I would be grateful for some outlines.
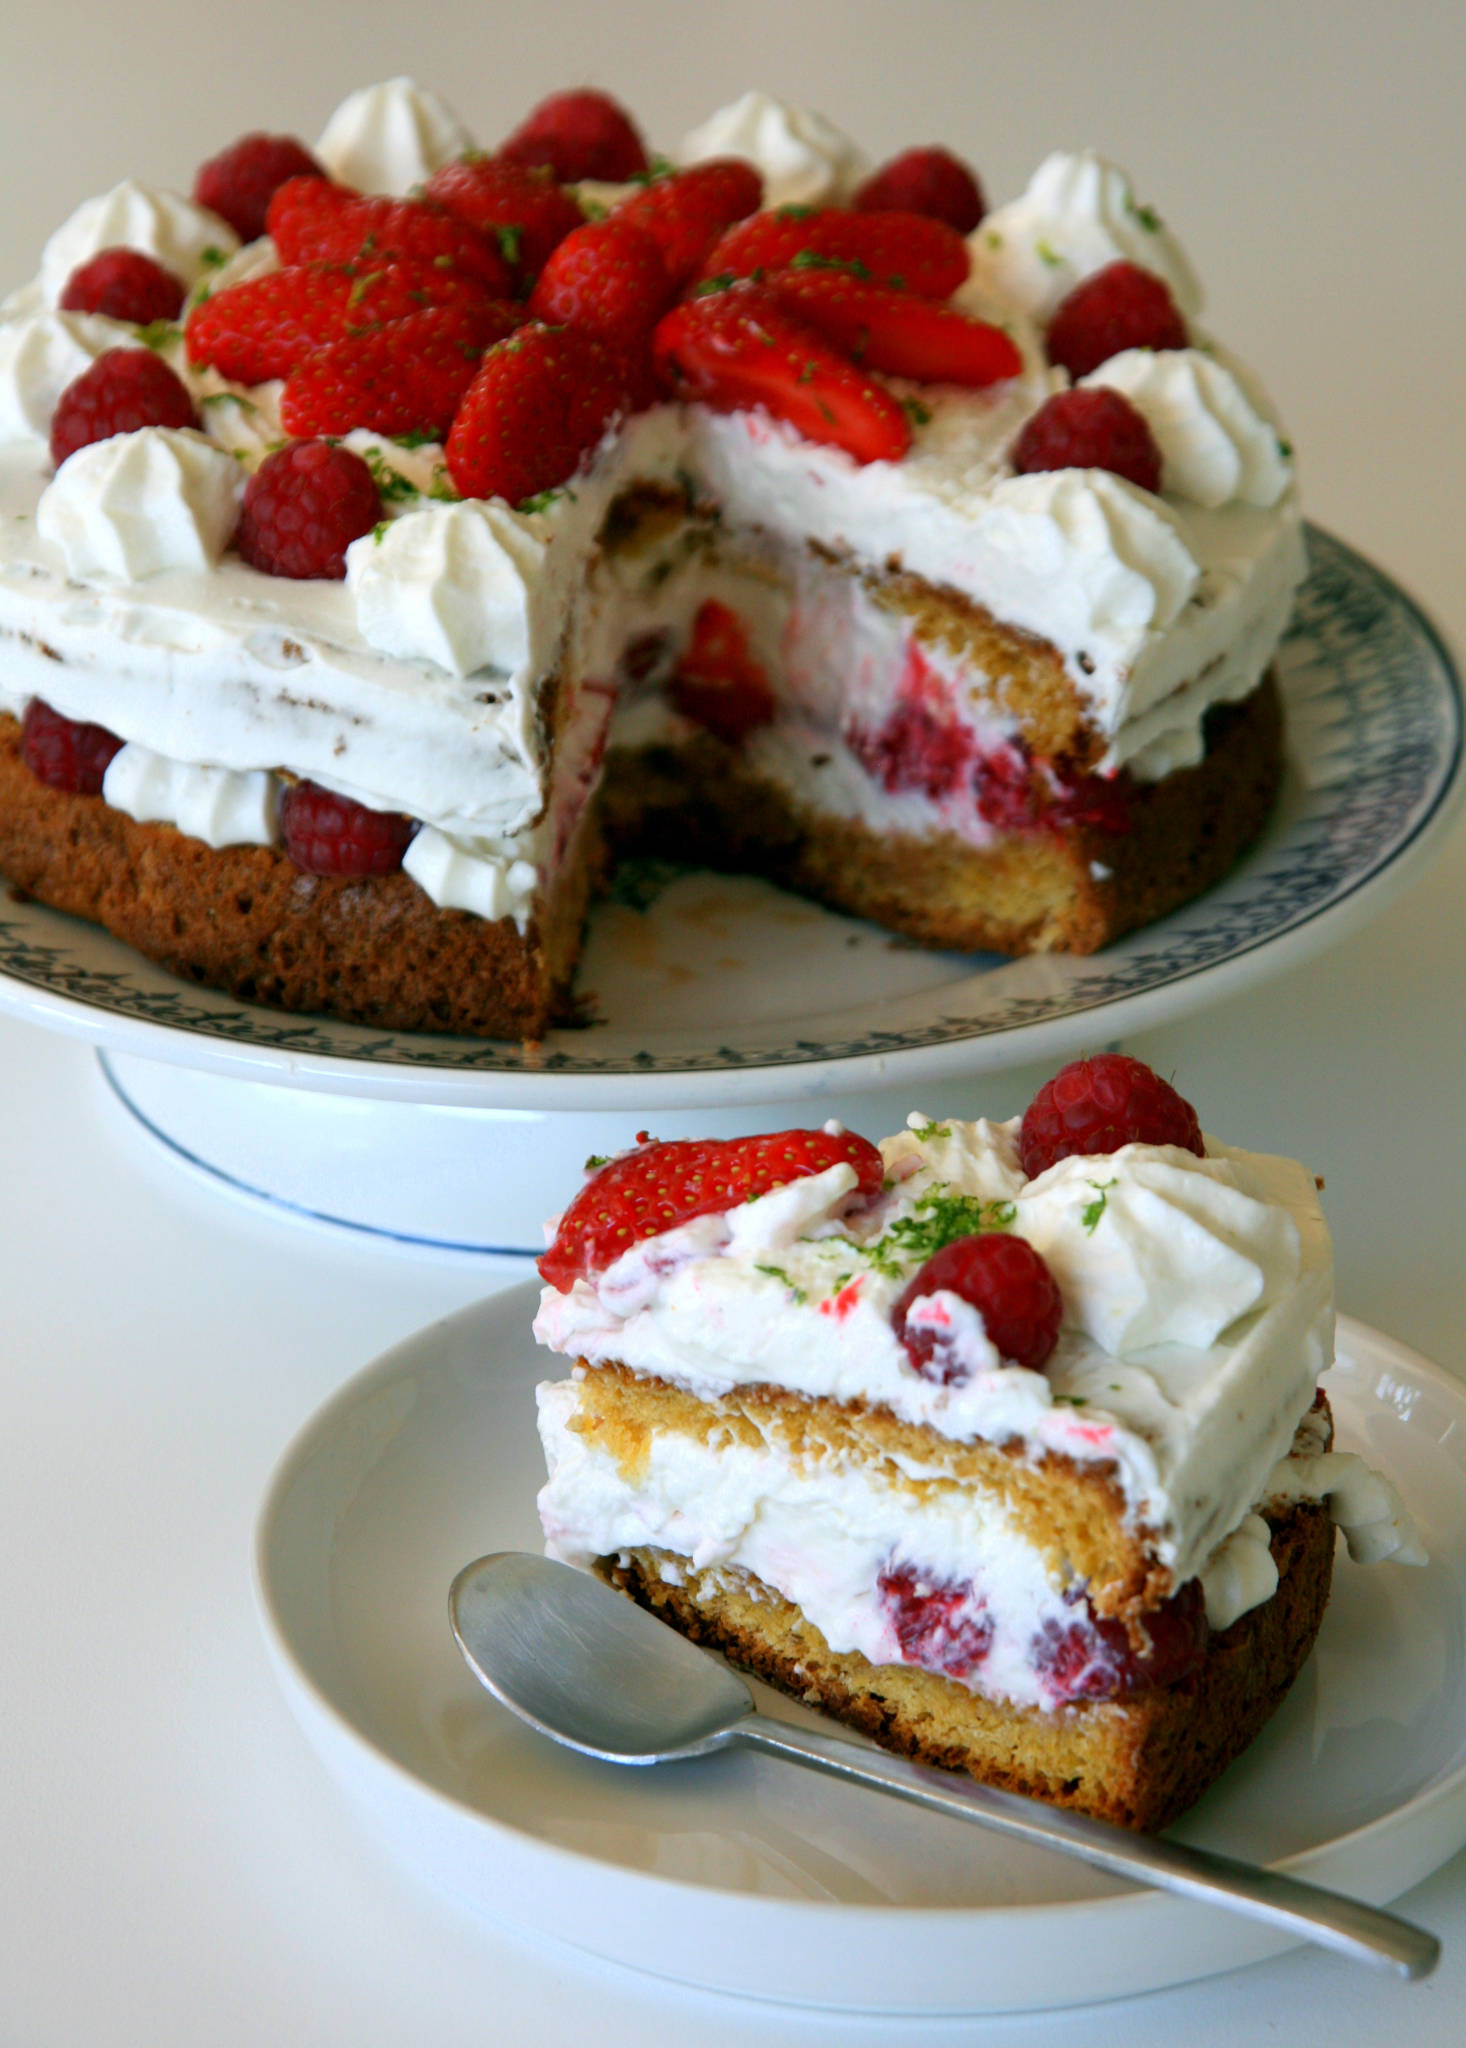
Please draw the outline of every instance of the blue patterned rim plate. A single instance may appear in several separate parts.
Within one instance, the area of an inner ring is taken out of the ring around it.
[[[599,1021],[530,1046],[369,1029],[271,1011],[180,982],[103,932],[35,904],[5,904],[0,919],[0,1008],[106,1046],[235,1077],[356,1095],[466,1107],[566,1109],[767,1101],[907,1083],[1046,1060],[1179,1016],[1295,964],[1377,913],[1440,844],[1461,786],[1462,697],[1454,664],[1428,620],[1389,578],[1332,536],[1310,529],[1312,568],[1278,659],[1288,714],[1289,766],[1282,797],[1264,838],[1234,875],[1198,902],[1089,959],[1047,956],[1017,961],[926,953],[757,883],[640,866],[596,914],[580,979]]]

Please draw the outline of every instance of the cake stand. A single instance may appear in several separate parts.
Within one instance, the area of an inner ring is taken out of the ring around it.
[[[219,1187],[323,1225],[371,1232],[405,1245],[525,1262],[541,1247],[540,1220],[563,1206],[587,1157],[623,1149],[649,1121],[656,1136],[723,1135],[833,1117],[878,1136],[917,1108],[930,1115],[1012,1113],[1055,1064],[1230,996],[1334,943],[1386,906],[1442,843],[1461,793],[1462,697],[1455,667],[1430,624],[1397,585],[1339,541],[1311,531],[1312,569],[1277,661],[1288,717],[1288,765],[1279,805],[1260,843],[1230,878],[1199,901],[1086,960],[1052,955],[1017,961],[931,953],[754,881],[635,862],[595,913],[578,984],[591,1022],[530,1045],[380,1031],[262,1009],[179,981],[100,931],[28,901],[0,904],[0,1008],[93,1042],[117,1106],[184,1165]]]

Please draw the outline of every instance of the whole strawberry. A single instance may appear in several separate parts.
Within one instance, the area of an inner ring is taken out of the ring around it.
[[[1024,1172],[1032,1178],[1065,1157],[1109,1154],[1130,1143],[1176,1146],[1205,1157],[1204,1142],[1193,1106],[1146,1064],[1129,1056],[1109,1053],[1070,1063],[1041,1087],[1023,1116],[1018,1149]]]
[[[636,1243],[704,1215],[722,1213],[788,1183],[822,1173],[841,1163],[854,1167],[857,1177],[850,1201],[870,1200],[882,1189],[883,1163],[876,1146],[852,1133],[792,1130],[780,1133],[733,1140],[650,1142],[613,1160],[595,1172],[559,1219],[555,1240],[538,1262],[540,1274],[550,1285],[567,1292],[578,1278],[596,1276]]]
[[[497,150],[498,159],[523,166],[547,168],[561,184],[585,180],[620,184],[641,175],[649,168],[645,145],[631,118],[611,96],[590,88],[557,93],[542,101]]]
[[[290,373],[281,396],[280,421],[291,436],[344,435],[359,427],[390,436],[419,435],[440,441],[446,437],[460,402],[477,371],[485,350],[521,325],[522,309],[503,301],[485,301],[479,304],[426,309],[358,336],[348,336],[305,357]]]
[[[300,264],[220,290],[192,308],[186,324],[186,348],[192,364],[212,364],[225,376],[248,385],[288,375],[304,357],[329,344],[436,306],[483,304],[488,295],[479,281],[429,264],[381,264],[358,271],[342,265]]]
[[[499,497],[515,505],[566,483],[596,447],[611,422],[628,404],[625,366],[592,337],[570,328],[552,329],[533,323],[489,349],[455,416],[446,444],[446,462],[455,487],[463,497]]]
[[[763,182],[759,172],[739,158],[711,159],[670,174],[657,177],[616,205],[613,218],[634,223],[657,242],[669,281],[678,290],[695,275],[711,248],[731,225],[757,211],[762,202]]]
[[[326,175],[312,154],[294,137],[254,131],[242,137],[198,168],[192,193],[196,203],[223,217],[246,244],[265,234],[267,210],[274,193],[289,179],[305,176],[323,179]]]
[[[771,293],[748,286],[689,300],[674,308],[657,327],[653,347],[658,374],[668,391],[724,411],[760,408],[794,426],[807,440],[841,447],[858,462],[901,459],[910,448],[910,426],[899,400],[789,313]]]
[[[530,296],[528,313],[549,325],[568,325],[592,336],[614,351],[629,353],[646,344],[672,293],[656,242],[642,228],[618,216],[584,224],[562,240],[549,257]]]
[[[525,166],[480,155],[467,157],[441,167],[428,181],[425,194],[496,245],[511,270],[519,293],[526,294],[554,248],[586,219],[576,201],[555,182],[552,172],[545,166]]]
[[[319,178],[296,178],[280,187],[268,205],[268,228],[286,265],[314,262],[354,265],[363,269],[391,263],[416,264],[474,279],[489,293],[505,297],[513,291],[513,276],[497,247],[460,218],[431,201],[364,196]]]

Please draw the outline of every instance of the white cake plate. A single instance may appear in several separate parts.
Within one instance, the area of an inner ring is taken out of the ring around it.
[[[418,1333],[351,1380],[307,1424],[283,1458],[261,1512],[256,1545],[256,1596],[278,1678],[309,1742],[386,1851],[468,1909],[661,1975],[747,1996],[907,2014],[1028,2010],[1156,1990],[1282,1952],[1291,1937],[1252,1920],[1111,1879],[1066,1860],[747,1753],[635,1771],[576,1757],[526,1729],[473,1683],[447,1625],[447,1586],[463,1563],[492,1550],[542,1547],[534,1496],[542,1475],[533,1389],[552,1364],[529,1334],[537,1290],[513,1287]],[[1396,1343],[1343,1318],[1328,1386],[1341,1443],[1392,1474],[1423,1532],[1429,1567],[1355,1567],[1341,1553],[1318,1646],[1277,1716],[1174,1831],[1180,1837],[1385,1904],[1443,1863],[1466,1841],[1466,1394],[1459,1382]],[[780,1717],[813,1720],[802,1708],[758,1687],[760,1707]],[[1348,1998],[1350,1964],[1336,1962],[1338,1999]]]
[[[834,1117],[871,1132],[892,1128],[914,1106],[938,1115],[974,1110],[972,1078],[1003,1073],[1002,1098],[983,1092],[986,1114],[1020,1107],[1034,1079],[1069,1057],[1176,1018],[1298,964],[1376,915],[1440,846],[1461,795],[1462,701],[1454,666],[1429,623],[1391,580],[1333,538],[1312,532],[1312,565],[1278,662],[1287,709],[1289,764],[1279,805],[1260,843],[1230,878],[1199,901],[1088,959],[936,955],[754,881],[632,863],[594,916],[578,985],[596,1022],[531,1045],[382,1031],[263,1009],[180,981],[101,931],[30,902],[0,904],[0,1007],[97,1044],[117,1099],[177,1157],[222,1186],[281,1204],[293,1213],[438,1248],[524,1256],[539,1248],[539,1219],[562,1205],[586,1156],[620,1150],[653,1118],[656,1136],[717,1135]]]

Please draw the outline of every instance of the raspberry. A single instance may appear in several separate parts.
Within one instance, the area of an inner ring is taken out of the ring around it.
[[[1083,1700],[1094,1701],[1128,1697],[1149,1688],[1175,1685],[1194,1673],[1204,1656],[1209,1633],[1200,1581],[1190,1580],[1176,1595],[1142,1618],[1150,1647],[1137,1652],[1122,1621],[1097,1616],[1086,1595],[1070,1596],[1080,1612],[1071,1624],[1047,1619],[1030,1644],[1029,1655],[1041,1679],[1048,1704],[1052,1707]]]
[[[855,367],[802,322],[790,316],[777,299],[756,287],[741,287],[680,303],[657,325],[653,344],[657,373],[668,390],[722,411],[759,407],[794,426],[807,440],[842,447],[860,463],[902,459],[912,438],[906,414],[892,393]]]
[[[304,779],[289,786],[280,804],[280,828],[285,851],[296,867],[314,875],[364,877],[399,871],[404,853],[418,829],[417,821],[399,814],[376,811]]]
[[[1150,492],[1160,492],[1162,457],[1145,419],[1120,393],[1104,388],[1062,391],[1049,398],[1027,421],[1015,444],[1011,460],[1019,474],[1075,468],[1105,469]]]
[[[917,790],[936,802],[949,795],[971,777],[977,742],[971,729],[943,716],[927,704],[909,699],[898,702],[882,725],[873,731],[857,724],[846,730],[847,743],[868,774],[892,794]]]
[[[860,212],[899,210],[943,221],[961,235],[970,234],[982,221],[986,209],[978,180],[966,164],[941,146],[909,148],[876,171],[857,188],[851,204]]]
[[[372,530],[381,517],[381,500],[370,470],[359,456],[320,440],[297,441],[267,457],[246,486],[234,544],[245,561],[268,574],[300,579],[345,578],[345,550],[353,540]]]
[[[638,177],[648,169],[648,158],[640,135],[628,114],[609,95],[588,88],[553,95],[541,102],[495,152],[499,160],[527,167],[546,166],[561,184],[585,180],[619,183]]]
[[[616,206],[613,218],[632,222],[656,240],[669,279],[679,290],[695,273],[710,249],[728,227],[756,211],[762,202],[763,180],[754,167],[739,158],[712,159],[654,180]]]
[[[880,1602],[896,1634],[903,1661],[956,1678],[966,1678],[985,1658],[992,1644],[993,1624],[971,1581],[943,1580],[919,1571],[914,1565],[891,1563],[881,1571],[876,1582]]]
[[[657,243],[636,224],[614,216],[603,221],[586,223],[562,240],[549,257],[532,292],[528,308],[530,315],[550,325],[570,325],[596,338],[615,351],[628,353],[645,344],[672,295]]]
[[[275,192],[288,180],[300,176],[324,178],[326,174],[313,156],[296,138],[256,131],[245,135],[199,167],[192,192],[196,203],[223,217],[246,244],[265,234],[267,209]]]
[[[1183,349],[1190,343],[1187,325],[1163,279],[1133,263],[1117,260],[1084,280],[1067,295],[1053,314],[1045,338],[1050,362],[1066,369],[1076,382],[1116,354],[1129,348]]]
[[[577,1278],[601,1273],[638,1240],[653,1237],[699,1216],[724,1212],[770,1190],[846,1162],[856,1168],[857,1185],[850,1199],[871,1199],[881,1190],[884,1164],[875,1146],[853,1133],[796,1130],[731,1140],[646,1142],[597,1170],[561,1216],[554,1242],[538,1261],[540,1275],[555,1288],[568,1292]]]
[[[736,612],[711,598],[701,605],[695,617],[689,647],[677,664],[668,692],[675,709],[708,728],[727,744],[736,745],[752,731],[772,721],[775,714],[773,695],[766,672],[750,653],[748,632]]]
[[[566,483],[596,446],[613,417],[626,406],[626,377],[621,363],[592,337],[572,329],[550,329],[533,323],[489,349],[456,414],[446,445],[447,467],[456,487],[464,497],[502,497],[513,505]]]
[[[960,1239],[943,1247],[924,1263],[892,1308],[891,1322],[917,1373],[943,1384],[960,1384],[969,1377],[967,1368],[935,1330],[922,1323],[908,1329],[907,1318],[914,1301],[942,1290],[953,1293],[979,1311],[988,1337],[1004,1361],[1037,1371],[1053,1352],[1064,1308],[1057,1284],[1040,1254],[1024,1238],[995,1232]]]
[[[521,292],[533,283],[551,253],[566,236],[583,224],[585,217],[571,195],[561,190],[547,167],[523,166],[486,157],[468,157],[441,167],[428,181],[425,194],[497,245]]]
[[[1065,1157],[1109,1155],[1129,1143],[1178,1146],[1204,1158],[1206,1150],[1193,1106],[1143,1062],[1123,1054],[1107,1053],[1069,1063],[1041,1087],[1024,1113],[1018,1149],[1023,1170],[1031,1179]]]
[[[102,726],[68,719],[37,697],[30,702],[23,719],[20,746],[21,758],[34,775],[48,787],[73,794],[100,795],[106,768],[125,742]]]
[[[156,321],[175,321],[185,297],[184,281],[145,253],[125,247],[106,248],[71,272],[57,301],[61,310],[95,314],[143,325]]]
[[[430,264],[387,263],[357,271],[342,265],[304,264],[226,287],[192,309],[187,319],[186,342],[190,363],[213,365],[225,376],[248,385],[288,375],[304,357],[329,344],[436,306],[482,304],[490,296],[478,280]]]
[[[359,427],[390,436],[420,434],[442,441],[487,347],[514,331],[522,321],[521,309],[507,302],[486,300],[479,304],[427,309],[359,336],[349,336],[309,355],[290,373],[281,396],[280,419],[291,436],[343,435]]]
[[[946,299],[966,280],[971,262],[963,239],[944,223],[909,212],[870,214],[834,207],[815,208],[790,206],[759,213],[730,227],[712,247],[701,268],[704,279],[736,278],[780,269],[842,269],[859,280],[937,300]]]
[[[512,274],[497,248],[464,221],[432,201],[361,195],[317,177],[297,177],[282,185],[269,203],[267,224],[284,264],[338,263],[366,272],[388,264],[410,264],[460,278],[477,280],[486,292],[503,297],[513,290]]]
[[[63,390],[51,420],[50,456],[57,468],[80,447],[150,425],[178,428],[198,427],[199,420],[187,390],[173,371],[147,348],[121,348],[106,351]]]

